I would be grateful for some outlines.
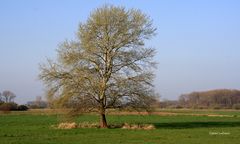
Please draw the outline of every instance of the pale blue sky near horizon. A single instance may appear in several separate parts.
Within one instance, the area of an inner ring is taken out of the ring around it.
[[[44,87],[42,83],[38,78],[39,70],[39,64],[46,62],[46,57],[55,59],[58,44],[67,39],[74,39],[80,22],[85,22],[91,11],[105,4],[111,4],[117,6],[124,6],[127,8],[136,8],[141,10],[152,18],[154,26],[157,27],[157,36],[147,42],[147,45],[157,49],[157,53],[155,58],[158,63],[158,67],[155,73],[156,77],[154,82],[156,91],[160,94],[162,99],[177,99],[180,94],[195,91],[199,91],[224,88],[233,89],[240,89],[240,67],[238,64],[240,61],[240,1],[236,0],[155,0],[148,1],[146,0],[111,0],[100,1],[94,0],[88,1],[66,0],[0,0],[0,93],[4,90],[11,90],[17,95],[16,102],[23,104],[30,100],[34,100],[38,96],[44,96]]]

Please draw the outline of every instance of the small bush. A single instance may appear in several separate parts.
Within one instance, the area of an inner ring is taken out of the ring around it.
[[[240,104],[234,104],[233,107],[233,109],[240,110]]]
[[[1,106],[4,102],[0,100],[0,104]]]
[[[213,109],[218,110],[222,108],[218,105],[214,105],[216,106],[213,106]]]
[[[29,108],[27,106],[23,105],[19,105],[17,109],[19,111],[27,111]]]
[[[178,105],[177,104],[176,109],[182,109],[184,107],[180,105]]]

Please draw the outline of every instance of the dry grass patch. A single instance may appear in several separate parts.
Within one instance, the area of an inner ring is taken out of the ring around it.
[[[209,114],[206,116],[211,117],[234,117],[234,115],[225,115],[213,114]]]
[[[139,130],[151,130],[156,129],[154,125],[152,124],[132,124],[124,123],[124,126],[123,124],[122,129],[126,129]]]
[[[79,123],[78,128],[99,128],[99,124],[98,123],[94,123],[84,122],[83,123]]]
[[[57,129],[67,129],[84,128],[99,128],[99,124],[97,123],[83,122],[78,124],[74,122],[63,122],[65,123],[60,123],[57,125],[53,125],[50,127]],[[156,129],[154,125],[150,124],[133,124],[123,123],[125,124],[117,125],[109,125],[108,128],[120,128],[124,129],[139,130],[151,130]]]
[[[99,128],[99,125],[97,123],[93,123],[85,122],[77,124],[78,123],[72,122],[62,122],[64,123],[60,123],[57,125],[53,125],[50,127],[57,129],[68,129],[83,128]]]
[[[71,123],[65,122],[66,123],[62,123],[58,124],[56,128],[59,129],[72,129],[77,128],[77,124],[74,122]]]

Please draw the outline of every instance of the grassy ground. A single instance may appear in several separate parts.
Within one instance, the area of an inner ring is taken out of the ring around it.
[[[157,128],[154,130],[127,130],[118,128],[112,129],[98,129],[96,128],[63,130],[51,128],[51,126],[60,122],[63,114],[54,114],[54,112],[50,112],[45,113],[41,111],[35,112],[16,112],[8,114],[0,114],[0,144],[33,144],[69,144],[112,144],[124,143],[131,144],[205,144],[238,144],[240,140],[240,116],[239,111],[217,111],[209,110],[211,111],[175,110],[162,110],[166,112],[178,113],[178,115],[146,115],[142,116],[136,115],[110,115],[107,117],[110,124],[118,124],[126,122],[129,123],[147,123],[154,124]],[[86,121],[93,122],[98,122],[98,117],[93,114],[91,115],[85,115],[79,116],[76,120],[76,122],[82,122]],[[207,116],[208,113],[212,114],[229,115],[229,117]],[[203,115],[190,115],[195,113],[205,114]]]

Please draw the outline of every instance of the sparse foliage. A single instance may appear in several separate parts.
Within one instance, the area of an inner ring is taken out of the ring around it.
[[[49,60],[47,64],[41,66],[40,78],[46,83],[48,90],[49,101],[56,101],[60,104],[71,107],[82,112],[97,110],[100,115],[100,127],[107,127],[107,123],[105,117],[106,109],[111,108],[125,108],[127,107],[136,109],[143,108],[147,109],[154,100],[154,93],[152,87],[152,81],[154,76],[152,70],[155,64],[153,58],[155,51],[154,49],[145,47],[144,41],[149,39],[155,35],[155,29],[152,25],[152,21],[144,14],[139,10],[131,9],[127,11],[124,7],[106,6],[97,9],[93,12],[85,23],[80,24],[77,34],[77,40],[63,42],[57,50],[58,54],[57,63]]]

